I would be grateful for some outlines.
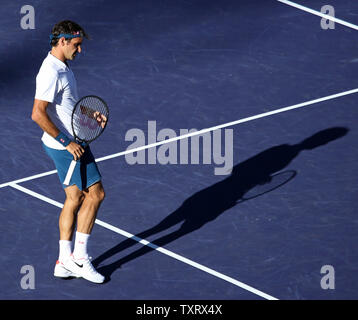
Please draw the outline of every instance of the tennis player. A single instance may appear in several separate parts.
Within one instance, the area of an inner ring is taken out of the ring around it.
[[[88,37],[83,28],[74,22],[67,20],[57,23],[53,28],[50,37],[51,50],[44,60],[36,77],[36,90],[32,114],[32,120],[36,122],[44,132],[42,138],[43,146],[48,156],[53,160],[66,195],[66,199],[59,218],[59,256],[54,269],[54,275],[61,278],[72,277],[82,277],[94,283],[104,283],[104,277],[94,269],[90,261],[87,250],[88,241],[100,206],[105,196],[99,171],[89,147],[84,147],[74,142],[71,127],[72,110],[79,99],[74,75],[67,61],[74,60],[77,54],[81,53],[83,39]],[[72,177],[69,186],[63,184],[72,159],[78,160]],[[77,227],[75,236],[74,249],[72,252],[72,240],[77,222]]]

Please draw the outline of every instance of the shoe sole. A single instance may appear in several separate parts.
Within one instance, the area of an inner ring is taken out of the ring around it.
[[[68,274],[66,274],[54,273],[53,275],[58,278],[81,278],[81,276],[73,273],[72,272]]]

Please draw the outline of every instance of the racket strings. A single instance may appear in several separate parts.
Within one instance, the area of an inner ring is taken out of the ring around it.
[[[77,140],[85,142],[89,142],[93,140],[99,136],[103,131],[107,123],[108,117],[108,109],[106,105],[103,101],[96,97],[92,96],[88,96],[83,98],[77,103],[73,112],[73,116],[72,121],[74,134]]]

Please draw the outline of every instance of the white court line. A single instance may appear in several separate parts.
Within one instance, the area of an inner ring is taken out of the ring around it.
[[[358,26],[351,23],[345,21],[320,12],[309,8],[298,4],[291,1],[285,0],[276,0],[278,1],[285,4],[296,8],[301,10],[321,17],[326,19],[337,23],[342,25],[346,26],[355,30],[358,30]]]
[[[216,277],[226,281],[263,298],[269,300],[278,300],[278,299],[246,284],[228,276],[182,256],[175,253],[171,251],[158,246],[149,242],[121,229],[120,229],[100,220],[96,219],[95,223],[103,227],[123,236],[134,240],[138,242],[175,259],[191,266],[195,268],[210,274]],[[10,183],[9,186],[27,194],[41,200],[60,208],[62,208],[63,204],[45,196],[16,184],[17,183]]]
[[[21,183],[24,182],[39,178],[49,175],[51,175],[57,173],[57,170],[50,170],[52,171],[43,172],[45,173],[38,174],[24,178],[20,179],[5,183],[1,184],[0,183],[0,188],[5,188],[3,187],[11,186],[11,184]]]
[[[126,150],[122,152],[117,153],[96,159],[96,162],[104,161],[131,153],[136,152],[154,147],[179,140],[194,136],[203,134],[212,131],[236,125],[242,123],[252,121],[257,119],[292,110],[315,104],[326,101],[334,99],[348,95],[358,93],[358,88],[351,90],[331,95],[313,100],[290,106],[267,112],[234,121],[220,125],[194,132],[161,141],[148,145],[143,146],[136,148]],[[15,183],[19,183],[31,180],[58,172],[56,170],[52,170],[47,172],[16,180],[0,184],[0,188],[3,188]]]

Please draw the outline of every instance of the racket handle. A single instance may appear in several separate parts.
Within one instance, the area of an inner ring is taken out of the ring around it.
[[[74,171],[77,161],[73,160],[72,160],[68,170],[64,181],[63,184],[68,185],[69,185],[70,181]]]

